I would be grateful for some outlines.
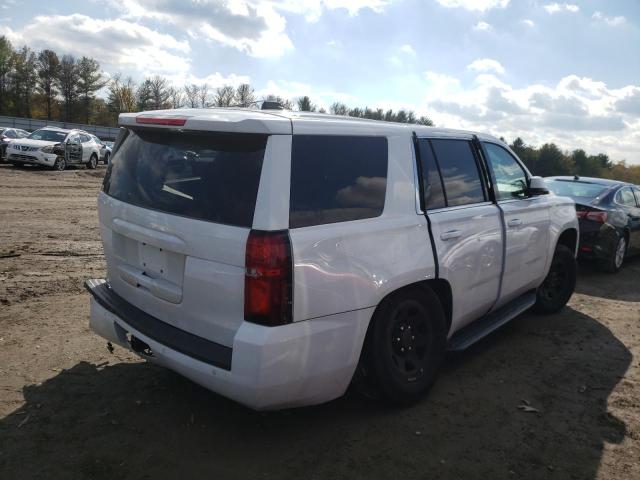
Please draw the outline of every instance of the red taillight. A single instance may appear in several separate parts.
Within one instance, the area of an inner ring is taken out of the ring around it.
[[[292,321],[292,264],[290,244],[287,231],[269,232],[251,230],[246,245],[245,273],[244,310],[245,320],[269,326],[283,325]]]
[[[599,223],[606,223],[608,216],[607,212],[601,211],[578,211],[576,216],[580,219],[585,219],[593,221]]]
[[[184,126],[186,122],[187,118],[183,116],[167,117],[156,117],[148,115],[140,115],[136,117],[136,123],[143,124],[150,124],[170,126]]]

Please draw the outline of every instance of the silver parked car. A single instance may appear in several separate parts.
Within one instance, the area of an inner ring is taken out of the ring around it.
[[[10,142],[16,139],[24,138],[28,136],[29,132],[21,129],[13,128],[0,128],[0,163],[5,161],[7,147]]]

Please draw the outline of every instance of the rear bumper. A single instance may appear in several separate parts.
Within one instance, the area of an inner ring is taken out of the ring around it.
[[[578,253],[580,258],[595,260],[606,260],[610,258],[617,246],[621,233],[614,227],[606,224],[596,229],[587,230],[582,224],[581,226],[579,252]]]
[[[242,323],[235,336],[232,348],[222,346],[180,330],[158,333],[157,319],[141,321],[141,316],[148,315],[141,311],[129,310],[127,319],[122,306],[110,306],[99,294],[107,286],[103,281],[89,281],[86,286],[92,295],[90,325],[95,332],[106,339],[132,351],[127,333],[150,345],[153,356],[140,355],[149,360],[169,368],[211,390],[254,409],[262,410],[295,407],[323,403],[343,395],[349,385],[358,362],[366,331],[373,308],[339,314],[278,327],[265,327],[247,322]],[[225,352],[227,348],[231,363],[224,364]],[[211,359],[207,349],[217,352]]]

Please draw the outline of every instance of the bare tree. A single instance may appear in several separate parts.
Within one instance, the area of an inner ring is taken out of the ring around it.
[[[107,104],[110,111],[116,114],[116,118],[120,113],[136,111],[136,86],[131,77],[127,77],[123,82],[118,74],[111,81],[109,85],[109,91],[107,100]]]
[[[237,106],[246,108],[255,105],[255,100],[254,89],[248,84],[241,84],[236,88],[235,105]]]
[[[198,99],[199,87],[195,84],[191,84],[189,85],[185,85],[183,88],[186,99],[186,105],[192,108],[198,108]]]
[[[200,108],[205,108],[210,105],[209,104],[209,88],[208,84],[205,83],[201,85],[200,86],[198,90],[198,99],[200,103]]]
[[[150,98],[150,107],[155,110],[169,107],[170,96],[169,87],[166,78],[156,75],[149,80]]]
[[[181,108],[184,103],[184,98],[182,92],[174,87],[170,87],[168,90],[169,96],[169,102],[170,106],[174,109]]]
[[[235,96],[235,91],[233,87],[229,86],[224,86],[216,89],[216,92],[214,96],[214,105],[218,107],[228,107],[233,105]]]

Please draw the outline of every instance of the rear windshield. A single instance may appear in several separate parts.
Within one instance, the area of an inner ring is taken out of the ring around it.
[[[599,196],[603,192],[609,187],[598,184],[583,182],[568,180],[546,180],[546,183],[549,189],[556,195],[563,196],[586,198],[592,199]]]
[[[35,131],[28,136],[29,139],[48,141],[52,141],[61,142],[66,138],[67,133],[53,130],[40,129]]]
[[[104,192],[119,200],[142,207],[202,220],[243,227],[252,227],[255,206],[267,136],[254,134],[199,132],[171,132],[155,130],[124,130],[118,139],[104,184]]]

